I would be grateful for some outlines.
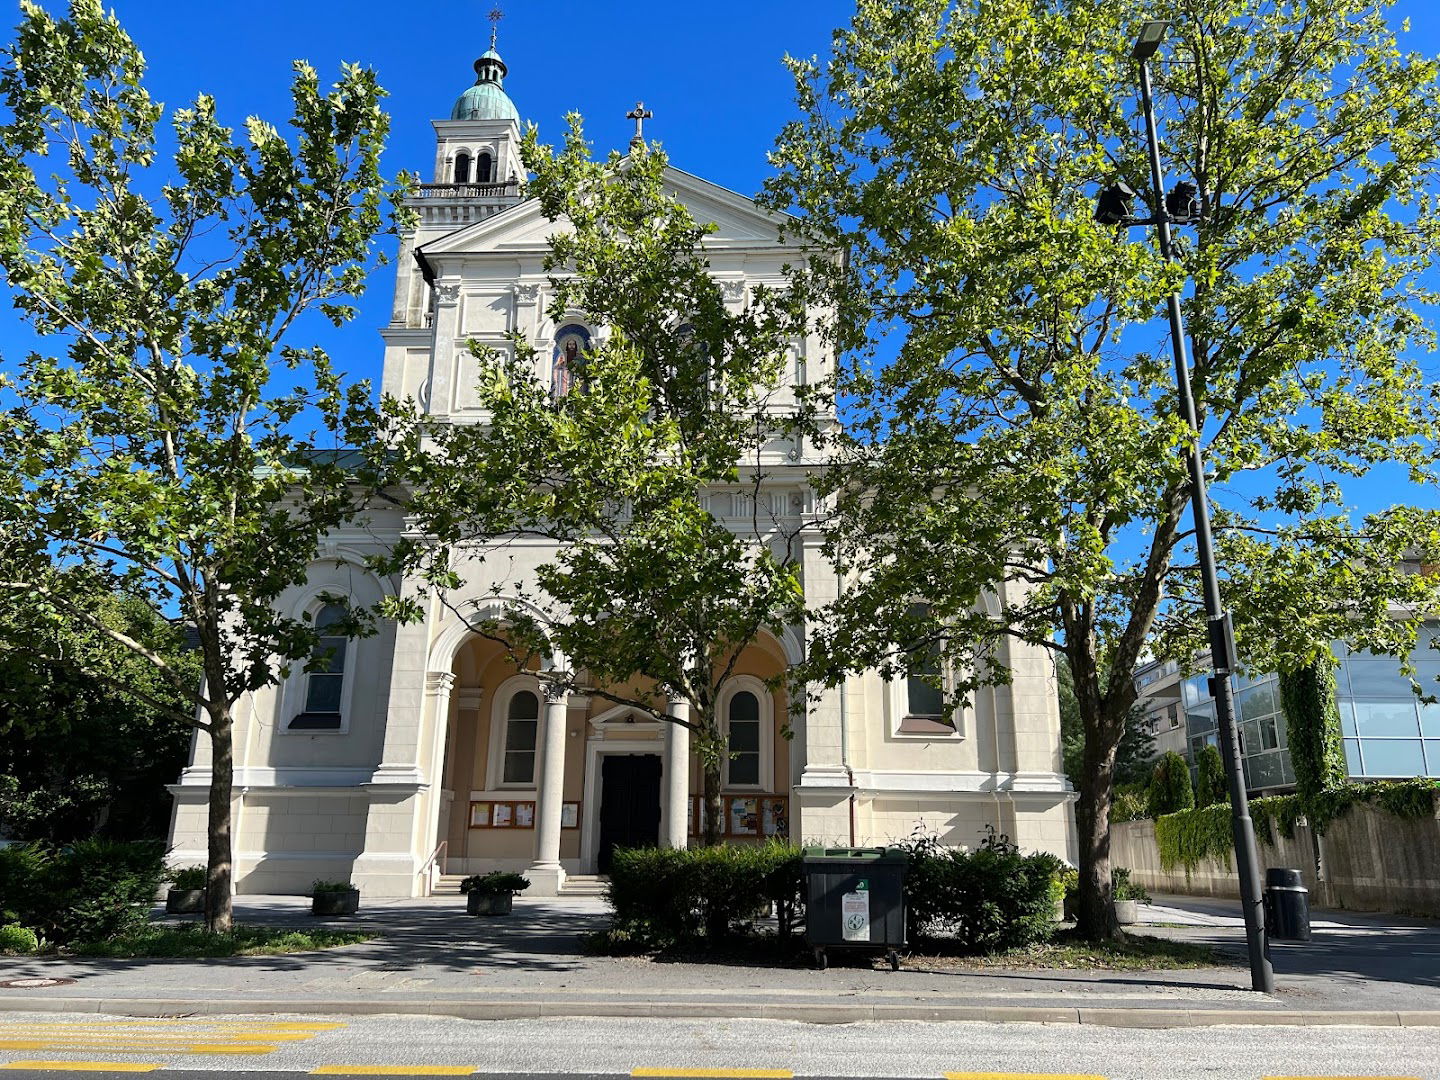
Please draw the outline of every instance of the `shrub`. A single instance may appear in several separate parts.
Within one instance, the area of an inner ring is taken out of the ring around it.
[[[39,941],[35,931],[19,925],[2,925],[0,929],[0,953],[9,954],[31,954],[39,950]]]
[[[1279,687],[1282,707],[1286,720],[1288,745],[1296,780],[1296,792],[1308,812],[1324,792],[1345,785],[1348,774],[1343,748],[1341,724],[1336,698],[1335,658],[1327,652],[1322,658],[1292,672],[1280,672]]]
[[[1157,819],[1161,816],[1192,808],[1195,804],[1193,787],[1188,766],[1183,757],[1174,751],[1168,751],[1158,760],[1150,783],[1148,807],[1149,816]]]
[[[463,879],[460,884],[460,890],[463,895],[473,892],[488,895],[496,895],[519,892],[529,888],[531,883],[521,875],[513,872],[493,871],[483,875],[471,875]]]
[[[1149,904],[1151,899],[1145,888],[1131,879],[1131,871],[1124,867],[1114,867],[1111,872],[1112,890],[1112,900],[1117,901],[1126,901],[1131,900]]]
[[[1111,823],[1138,820],[1148,817],[1148,785],[1142,782],[1115,786],[1110,812]]]
[[[77,941],[98,942],[131,930],[146,921],[164,875],[164,846],[157,842],[119,842],[95,838],[72,845],[48,857],[40,874],[33,913],[20,921],[41,931],[47,939],[62,945]]]
[[[23,922],[34,908],[34,898],[45,863],[45,851],[36,844],[13,844],[0,850],[0,924]]]
[[[1200,807],[1205,807],[1228,801],[1228,784],[1225,774],[1223,760],[1217,746],[1206,743],[1197,756],[1197,775],[1194,796],[1194,805]]]
[[[1056,904],[1064,897],[1066,865],[1048,852],[1025,855],[1004,836],[991,833],[976,851],[941,847],[933,836],[915,836],[904,846],[911,857],[904,888],[913,939],[951,945],[970,953],[991,953],[1043,942],[1053,934],[1056,923]]]
[[[355,888],[350,882],[330,881],[318,879],[312,882],[311,895],[322,893],[347,892]]]
[[[761,845],[725,846],[691,849],[617,849],[612,860],[608,897],[615,914],[610,939],[633,948],[664,948],[701,941],[716,941],[752,930],[754,920],[767,902],[775,905],[783,936],[788,936],[795,923],[802,890],[801,851],[786,841],[773,840]]]
[[[172,871],[169,880],[173,889],[183,891],[204,890],[207,885],[207,868],[202,865],[197,865],[178,869]]]

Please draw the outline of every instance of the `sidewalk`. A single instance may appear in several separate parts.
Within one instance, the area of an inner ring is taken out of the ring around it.
[[[1165,897],[1143,911],[1145,933],[1208,942],[1235,952],[1237,966],[1199,971],[1140,973],[999,969],[893,973],[839,953],[828,971],[731,963],[678,963],[585,955],[581,937],[606,924],[607,908],[601,900],[516,899],[514,916],[504,919],[467,918],[458,896],[420,900],[366,901],[358,918],[333,923],[381,935],[365,944],[310,954],[209,960],[0,959],[0,981],[37,978],[71,979],[62,985],[0,988],[0,1010],[168,1015],[232,1013],[411,1013],[498,1019],[562,1016],[760,1017],[835,1022],[876,1019],[1020,1020],[1129,1026],[1185,1026],[1221,1023],[1317,1023],[1440,1026],[1440,924],[1350,913],[1317,913],[1313,943],[1273,947],[1279,992],[1271,998],[1249,992],[1238,904]],[[237,921],[317,926],[303,897],[241,897],[236,902]]]

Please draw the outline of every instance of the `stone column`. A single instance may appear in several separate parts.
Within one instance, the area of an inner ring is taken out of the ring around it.
[[[543,688],[545,703],[539,738],[539,779],[536,808],[534,861],[525,874],[531,882],[531,896],[557,896],[566,876],[560,862],[561,820],[563,807],[568,695],[564,688],[552,683],[546,683]]]
[[[678,849],[687,848],[688,834],[690,762],[689,729],[680,723],[666,722],[665,729],[662,786],[661,824],[660,846]],[[685,699],[672,699],[668,706],[670,715],[682,721],[689,721],[691,704]]]

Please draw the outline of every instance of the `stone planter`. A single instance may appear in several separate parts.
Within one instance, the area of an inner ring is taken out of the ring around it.
[[[1138,920],[1138,912],[1139,902],[1135,900],[1118,900],[1113,902],[1114,909],[1117,921],[1122,926],[1135,924]]]
[[[357,913],[360,897],[358,888],[341,891],[326,891],[313,894],[311,914],[318,916],[349,916]]]
[[[485,893],[474,891],[467,894],[467,914],[472,915],[508,915],[512,912],[513,904],[513,894],[509,892],[499,893]]]
[[[166,911],[170,914],[186,914],[203,912],[206,893],[204,889],[172,889],[168,890],[166,898]]]

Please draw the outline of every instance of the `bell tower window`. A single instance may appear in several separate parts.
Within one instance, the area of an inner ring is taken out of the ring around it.
[[[468,154],[462,152],[455,158],[454,175],[454,182],[458,184],[470,183],[471,158]]]
[[[476,160],[475,182],[483,185],[494,181],[492,158],[489,153],[481,153]]]

